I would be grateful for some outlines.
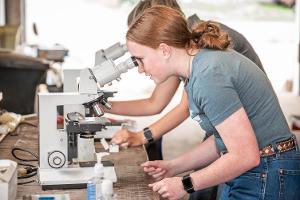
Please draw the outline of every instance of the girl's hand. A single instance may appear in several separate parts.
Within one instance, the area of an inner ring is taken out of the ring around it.
[[[170,178],[166,178],[162,180],[149,185],[149,187],[151,187],[153,191],[159,193],[164,199],[173,200],[181,199],[183,196],[187,194],[183,187],[183,185],[181,179],[183,178],[179,177],[174,177]]]
[[[162,180],[162,179],[168,177],[172,177],[174,174],[171,165],[170,161],[165,161],[158,160],[154,161],[148,161],[142,164],[141,166],[143,167],[145,172],[152,177],[155,181]]]
[[[119,145],[122,147],[135,146],[143,145],[143,138],[144,138],[143,134],[139,133],[137,133],[130,131],[127,129],[120,129],[112,138],[111,143]]]

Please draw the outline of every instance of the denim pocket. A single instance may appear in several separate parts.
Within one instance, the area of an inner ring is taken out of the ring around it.
[[[247,172],[241,175],[242,176],[256,178],[260,178],[258,179],[262,178],[265,178],[266,176],[266,174],[265,173],[253,172]]]
[[[279,197],[280,200],[299,200],[300,198],[300,170],[293,170],[283,169],[279,169],[278,171],[280,184]]]
[[[292,151],[289,151],[279,154],[278,159],[281,160],[300,160],[300,151],[290,150]],[[276,157],[275,159],[277,159]]]
[[[241,199],[245,199],[245,195],[248,199],[254,199],[256,200],[263,199],[265,192],[266,182],[267,176],[265,173],[253,172],[249,171],[229,182],[227,184],[230,188],[230,190],[228,196],[231,199],[237,199],[237,200]]]

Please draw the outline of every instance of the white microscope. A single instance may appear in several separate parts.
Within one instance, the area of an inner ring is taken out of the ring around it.
[[[138,65],[137,61],[132,57],[116,65],[113,61],[124,55],[127,51],[125,46],[118,43],[108,48],[96,52],[95,61],[95,66],[92,68],[83,69],[80,74],[79,92],[49,93],[41,93],[38,95],[39,99],[39,178],[42,189],[84,188],[88,180],[94,176],[94,172],[93,168],[96,160],[95,155],[94,137],[95,132],[101,131],[108,123],[107,119],[101,117],[104,113],[101,108],[100,104],[109,109],[110,107],[106,98],[113,96],[113,92],[109,92],[101,90],[104,85],[110,83],[114,80],[119,80],[121,74]],[[117,178],[113,165],[109,164],[106,167],[104,163],[104,178],[116,182]],[[65,123],[63,127],[58,127],[57,120],[57,110],[59,106],[64,106]]]

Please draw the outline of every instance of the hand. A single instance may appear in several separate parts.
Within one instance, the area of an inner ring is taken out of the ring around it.
[[[183,185],[181,179],[183,178],[179,177],[174,177],[170,178],[166,178],[162,180],[149,185],[150,188],[151,186],[153,191],[158,193],[164,198],[170,200],[175,200],[180,199],[185,195],[187,194],[183,187]]]
[[[164,161],[158,160],[154,161],[148,161],[140,165],[144,168],[144,170],[148,175],[152,176],[152,178],[156,181],[162,180],[162,179],[167,177],[171,177],[175,174],[174,173],[172,169],[173,169],[171,165],[170,161]]]
[[[144,135],[141,133],[137,133],[130,131],[127,129],[121,129],[112,137],[111,142],[111,143],[120,145],[122,147],[135,146],[143,145],[143,141]]]

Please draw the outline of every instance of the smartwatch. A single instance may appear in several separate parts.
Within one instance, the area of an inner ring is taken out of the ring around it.
[[[143,129],[143,132],[146,139],[149,144],[154,142],[154,139],[153,139],[151,130],[147,127]]]
[[[189,174],[182,177],[182,183],[184,188],[187,193],[191,193],[195,192],[191,179],[190,175]]]

